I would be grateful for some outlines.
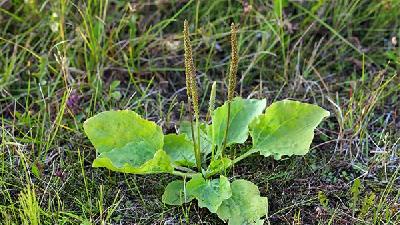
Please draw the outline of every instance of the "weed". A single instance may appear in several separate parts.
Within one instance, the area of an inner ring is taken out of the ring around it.
[[[183,177],[183,180],[176,180],[171,182],[166,186],[163,198],[163,202],[170,205],[181,205],[189,202],[193,199],[197,199],[199,207],[205,207],[230,224],[260,224],[265,221],[259,218],[265,216],[267,209],[267,198],[261,197],[257,186],[251,182],[243,179],[235,179],[231,184],[226,175],[226,171],[240,161],[254,153],[259,153],[266,157],[271,155],[278,159],[285,155],[303,155],[307,153],[313,137],[315,127],[330,113],[317,106],[289,100],[275,102],[262,114],[266,105],[266,100],[234,98],[238,60],[236,29],[235,24],[231,26],[231,41],[232,47],[231,64],[228,79],[228,98],[225,104],[210,112],[212,120],[212,124],[200,123],[199,114],[198,92],[195,76],[195,67],[193,61],[187,21],[184,22],[185,61],[188,104],[191,118],[195,117],[195,125],[191,119],[188,123],[190,132],[186,133],[182,128],[180,134],[171,134],[163,135],[162,129],[155,124],[142,118],[133,111],[111,111],[103,112],[87,120],[84,125],[86,133],[100,155],[93,162],[93,167],[104,167],[117,172],[138,174],[169,173]],[[225,154],[226,147],[235,148],[232,144],[243,144],[247,139],[250,132],[252,139],[252,147],[237,157],[232,150],[228,158]],[[190,169],[196,165],[197,171]],[[209,166],[202,168],[209,161]],[[216,146],[218,152],[213,154]],[[207,159],[210,152],[212,157]],[[209,109],[215,107],[210,104]],[[186,183],[187,177],[191,179]]]

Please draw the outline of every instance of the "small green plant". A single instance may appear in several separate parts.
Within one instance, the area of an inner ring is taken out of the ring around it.
[[[186,80],[189,114],[190,120],[181,122],[178,134],[174,133],[164,135],[161,128],[153,122],[144,119],[136,113],[128,110],[112,111],[103,112],[87,120],[84,124],[84,130],[99,154],[93,163],[93,167],[104,167],[113,171],[136,174],[168,173],[182,177],[168,184],[162,197],[164,203],[170,205],[181,205],[196,199],[200,207],[206,207],[210,212],[215,213],[223,220],[233,224],[262,224],[267,213],[268,203],[266,197],[261,197],[257,186],[249,181],[241,179],[230,180],[227,176],[229,169],[237,163],[252,154],[258,153],[266,157],[271,156],[280,160],[282,156],[303,155],[308,152],[314,135],[314,130],[324,117],[329,116],[329,112],[317,106],[290,100],[277,101],[266,108],[266,99],[244,99],[234,96],[236,83],[236,74],[238,66],[238,50],[235,24],[231,26],[231,39],[232,49],[228,80],[227,102],[214,110],[216,91],[216,86],[214,82],[211,92],[209,111],[206,121],[200,121],[197,84],[195,78],[195,67],[193,61],[187,21],[184,22],[184,39]],[[245,143],[249,138],[250,133],[252,145],[244,149],[237,149],[234,145]]]

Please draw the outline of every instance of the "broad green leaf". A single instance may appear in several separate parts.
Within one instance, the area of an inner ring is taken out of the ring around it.
[[[220,172],[222,172],[227,169],[231,166],[232,160],[228,158],[222,158],[215,160],[211,161],[211,162],[208,168],[207,167],[206,177],[210,177]]]
[[[206,156],[210,153],[211,153],[212,144],[212,140],[210,135],[208,135],[207,130],[209,126],[203,123],[201,123],[200,126],[200,139],[201,153],[205,156]],[[190,141],[192,141],[191,125],[189,121],[182,121],[180,125],[180,134],[185,134]],[[195,129],[195,137],[197,137],[197,130],[195,127],[194,131]]]
[[[100,153],[107,152],[113,149],[121,148],[130,143],[143,141],[147,142],[150,147],[155,150],[151,156],[152,157],[157,150],[162,149],[163,143],[163,134],[161,128],[153,122],[143,119],[135,112],[127,110],[121,110],[119,111],[108,111],[97,114],[97,115],[86,120],[84,124],[84,128],[85,132],[96,149]]]
[[[220,206],[223,201],[231,197],[231,191],[230,184],[227,178],[221,175],[219,179],[207,180],[203,178],[202,174],[198,174],[193,177],[186,185],[188,194],[190,196],[194,196],[198,201],[199,207],[207,207],[214,214]]]
[[[182,134],[178,135],[174,134],[169,134],[164,136],[164,149],[174,163],[181,166],[185,166],[194,167],[196,164],[195,156],[194,154],[193,143],[189,140],[187,139],[186,135]]]
[[[264,225],[265,220],[263,219],[259,219],[261,220],[257,220],[254,224],[255,225]]]
[[[262,113],[266,106],[266,99],[259,100],[253,99],[244,99],[237,97],[232,100],[231,105],[229,126],[228,130],[227,145],[235,143],[243,143],[247,140],[249,131],[248,126],[253,119]],[[214,111],[212,115],[213,139],[215,144],[219,146],[223,145],[224,139],[227,123],[228,103],[225,103],[223,106],[219,107]]]
[[[162,202],[169,205],[181,205],[189,202],[195,197],[187,195],[187,191],[185,194],[185,190],[184,181],[180,180],[177,180],[170,182],[165,189],[164,193],[162,197]]]
[[[170,158],[165,151],[159,150],[155,153],[153,158],[144,162],[142,165],[135,166],[136,159],[141,156],[133,154],[129,151],[124,151],[122,152],[118,149],[108,152],[104,153],[97,157],[93,162],[92,167],[104,167],[111,170],[118,172],[138,174],[164,173],[173,172],[173,168],[171,164]]]
[[[289,100],[283,100],[272,104],[267,108],[265,114],[261,115],[250,124],[250,131],[253,141],[253,151],[258,151],[266,157],[272,155],[279,160],[284,155],[303,155],[308,152],[314,135],[314,130],[322,120],[325,117],[329,116],[329,112],[315,105]]]
[[[128,173],[137,173],[142,174],[146,173],[169,172],[173,171],[169,156],[162,150],[164,138],[161,128],[153,122],[144,119],[134,112],[126,110],[120,111],[109,111],[101,113],[87,120],[84,124],[84,129],[87,135],[96,149],[101,154],[93,161],[93,167],[105,167],[111,170]]]
[[[267,214],[268,202],[266,197],[260,197],[260,193],[257,186],[251,182],[244,180],[240,179],[232,182],[231,184],[232,196],[228,199],[223,201],[221,205],[217,211],[217,215],[223,220],[228,220],[230,225],[262,224],[262,220],[259,219]]]

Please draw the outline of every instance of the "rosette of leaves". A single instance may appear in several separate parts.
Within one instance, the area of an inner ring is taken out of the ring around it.
[[[284,156],[305,155],[309,150],[314,134],[314,130],[325,117],[329,116],[329,112],[316,105],[290,100],[277,101],[266,107],[266,99],[245,99],[238,97],[233,97],[234,87],[229,87],[228,100],[221,106],[214,109],[216,88],[214,83],[212,90],[209,109],[210,121],[199,122],[198,109],[191,111],[193,121],[182,121],[179,133],[163,134],[161,127],[130,110],[108,111],[100,113],[84,122],[84,130],[89,139],[97,150],[98,156],[93,162],[93,167],[104,167],[112,171],[136,174],[167,173],[181,178],[168,183],[162,196],[163,203],[170,205],[181,205],[196,199],[199,206],[207,208],[210,212],[215,213],[223,220],[233,225],[240,224],[262,224],[267,215],[268,204],[267,197],[262,197],[256,185],[249,181],[241,179],[230,180],[227,176],[227,171],[236,163],[252,154],[259,154],[265,157],[272,156],[277,160]],[[235,85],[238,56],[236,47],[232,47],[232,58],[229,76],[229,85]],[[194,67],[192,59],[185,59],[187,70],[187,89],[195,88],[193,73]],[[227,151],[235,145],[244,143],[250,139],[252,143],[249,147],[234,154]],[[188,90],[188,104],[195,108],[197,104],[192,90]],[[232,25],[232,45],[236,46],[236,28]],[[185,21],[185,37],[188,41],[187,21]]]

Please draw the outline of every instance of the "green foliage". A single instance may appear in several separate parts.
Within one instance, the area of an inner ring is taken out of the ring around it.
[[[359,178],[355,179],[353,184],[350,190],[351,195],[351,199],[350,208],[352,208],[353,212],[353,216],[355,213],[355,211],[357,207],[360,195],[361,190],[362,188],[362,184]]]
[[[234,180],[231,185],[227,177],[220,175],[218,179],[212,177],[225,172],[237,162],[253,153],[258,152],[265,156],[273,155],[277,159],[284,155],[303,155],[308,152],[316,127],[329,113],[323,109],[314,105],[288,100],[276,102],[267,108],[264,114],[266,100],[243,99],[237,97],[230,102],[230,118],[228,127],[226,118],[228,107],[228,103],[212,111],[212,124],[199,123],[200,129],[194,129],[194,136],[200,135],[200,144],[203,157],[201,164],[205,164],[210,159],[210,163],[206,170],[199,171],[195,174],[189,171],[196,166],[196,162],[190,122],[182,121],[180,128],[180,134],[168,134],[164,136],[159,126],[142,118],[133,111],[110,111],[98,114],[85,122],[84,127],[86,133],[99,153],[98,157],[93,161],[93,167],[105,167],[113,171],[138,174],[159,173],[169,173],[191,178],[186,184],[181,180],[176,180],[168,184],[162,197],[164,203],[170,205],[181,205],[197,198],[199,206],[208,208],[212,213],[217,213],[221,219],[228,220],[230,224],[263,224],[261,219],[267,212],[267,197],[261,197],[257,186],[246,180]],[[237,143],[244,143],[248,138],[250,132],[253,143],[252,149],[235,159],[231,156],[220,156],[227,126],[228,128],[227,146]],[[218,146],[220,152],[215,155],[208,156],[213,150],[214,146]]]
[[[283,15],[282,16],[283,12],[283,9],[288,6],[288,0],[274,0],[273,3],[273,10],[276,16],[278,16],[279,19],[281,19]]]
[[[211,212],[215,213],[223,201],[230,198],[232,194],[229,182],[227,178],[221,175],[219,179],[215,179],[209,180],[204,178],[201,174],[196,174],[187,184],[187,191],[189,196],[194,196],[198,201],[199,206],[208,208]]]
[[[253,119],[262,113],[266,106],[266,100],[244,99],[237,97],[231,101],[230,106],[231,114],[228,128],[229,130],[227,138],[227,145],[239,143],[243,143],[247,140],[249,131],[248,126]],[[214,143],[218,146],[222,146],[224,139],[224,135],[226,130],[227,124],[228,103],[225,103],[223,106],[219,107],[213,112],[212,117],[212,121],[213,139]]]
[[[166,152],[171,158],[173,162],[174,163],[180,166],[196,167],[196,162],[194,153],[193,144],[190,140],[188,140],[186,135],[182,134],[178,135],[174,134],[169,134],[164,136],[164,149]]]
[[[122,110],[120,111],[109,111],[97,114],[96,116],[92,117],[85,121],[84,126],[85,132],[97,151],[97,152],[102,153],[121,148],[130,143],[144,142],[154,151],[152,155],[163,146],[163,134],[161,128],[153,122],[143,119],[135,112],[127,110]]]
[[[232,160],[228,158],[224,157],[223,158],[217,159],[212,161],[207,169],[207,177],[213,176],[219,172],[225,171],[230,167],[232,166]]]
[[[368,195],[365,196],[363,201],[362,204],[359,216],[362,218],[366,216],[369,211],[373,206],[375,202],[375,197],[377,196],[373,192]]]
[[[335,110],[335,117],[328,122],[320,141],[332,141],[337,133],[341,134],[338,150],[333,156],[329,142],[322,151],[306,159],[311,168],[297,168],[291,162],[288,173],[278,172],[291,161],[300,161],[290,159],[272,171],[261,168],[254,176],[235,164],[235,177],[245,176],[263,180],[258,184],[263,196],[276,196],[284,187],[271,186],[266,192],[267,184],[279,183],[276,176],[284,176],[282,182],[289,183],[300,175],[329,187],[331,211],[323,211],[308,216],[318,202],[306,202],[306,210],[301,209],[303,201],[313,196],[287,195],[274,204],[274,224],[294,223],[291,218],[298,217],[298,223],[308,223],[317,217],[321,220],[320,224],[334,224],[342,222],[364,224],[400,224],[398,201],[398,181],[391,186],[388,177],[398,165],[398,104],[400,97],[400,61],[399,34],[400,1],[286,1],[237,1],[180,1],[159,1],[149,6],[148,1],[136,1],[134,5],[127,1],[59,1],[15,0],[0,2],[1,45],[0,64],[0,109],[2,113],[0,146],[0,224],[30,224],[31,219],[24,221],[23,206],[18,201],[28,183],[35,183],[36,194],[40,204],[40,224],[105,224],[126,223],[153,224],[180,211],[182,207],[171,207],[160,215],[160,206],[154,195],[170,176],[121,176],[105,169],[87,169],[87,162],[97,155],[80,134],[81,122],[102,110],[128,108],[143,116],[149,115],[156,121],[166,118],[165,125],[175,118],[176,101],[153,93],[160,89],[158,78],[149,79],[160,72],[169,82],[183,77],[177,74],[183,48],[176,46],[180,23],[179,19],[185,16],[197,22],[188,28],[197,32],[190,36],[199,52],[194,53],[204,76],[196,78],[197,84],[207,84],[209,78],[215,78],[227,73],[229,59],[220,55],[228,49],[226,33],[228,29],[217,25],[228,21],[240,21],[238,44],[240,57],[239,74],[240,93],[268,94],[268,106],[274,98],[296,97],[318,102]],[[368,170],[373,179],[366,179],[359,196],[358,207],[363,206],[363,200],[371,190],[376,193],[375,202],[361,219],[359,207],[354,218],[349,212],[351,194],[339,186],[346,183]],[[71,96],[80,97],[76,103],[63,111],[61,98],[68,95],[72,89]],[[206,170],[221,159],[203,155],[203,168]],[[224,82],[218,79],[216,108],[225,93]],[[244,145],[230,147],[238,153],[244,152],[251,145],[250,140]],[[20,165],[22,154],[26,159],[28,178],[24,181],[24,171]],[[207,94],[200,94],[201,108],[205,114]],[[260,161],[255,156],[246,163],[255,168]],[[231,174],[230,169],[215,168],[216,173]],[[347,157],[336,159],[348,146]],[[208,216],[200,219],[205,223],[216,218]],[[351,164],[358,172],[354,175],[352,169],[342,167]],[[384,154],[370,152],[376,148],[384,150]],[[103,198],[100,197],[101,184],[105,185]],[[227,153],[226,158],[232,161],[238,159]],[[171,106],[162,110],[163,104],[171,101]],[[190,217],[195,220],[198,212],[190,212]],[[319,170],[331,177],[318,176]],[[211,112],[205,121],[211,125]],[[343,171],[347,171],[347,178],[342,180]],[[291,2],[286,7],[278,2]],[[299,186],[307,186],[307,182],[300,182]],[[317,159],[311,165],[309,158]],[[117,81],[122,81],[118,87],[114,86]],[[344,162],[336,165],[335,159]],[[128,210],[114,210],[122,207]],[[165,52],[173,57],[165,57]],[[184,207],[186,211],[194,207]],[[128,217],[132,220],[120,221]],[[126,198],[127,193],[134,195]]]
[[[249,181],[239,179],[235,180],[231,184],[225,174],[234,164],[252,154],[257,152],[266,157],[271,155],[278,159],[285,155],[303,155],[308,152],[314,135],[314,130],[324,117],[330,116],[328,111],[314,105],[288,100],[276,102],[269,106],[263,115],[266,105],[266,99],[243,99],[239,97],[233,98],[236,72],[238,60],[236,36],[232,34],[232,60],[228,102],[214,110],[215,82],[213,86],[209,109],[211,117],[211,123],[199,121],[198,97],[195,79],[195,68],[193,62],[187,22],[185,20],[185,59],[188,95],[188,106],[193,108],[190,115],[191,121],[183,121],[180,125],[179,134],[163,134],[161,128],[154,123],[144,119],[134,112],[128,110],[103,112],[87,120],[84,125],[85,132],[93,144],[99,154],[93,163],[93,167],[103,167],[119,172],[139,174],[158,173],[169,173],[183,177],[184,179],[170,182],[165,189],[162,200],[167,205],[181,205],[194,199],[198,201],[199,207],[206,207],[210,212],[215,213],[222,219],[228,221],[230,225],[255,224],[263,224],[263,217],[267,215],[268,201],[266,197],[261,197],[257,186]],[[252,139],[252,148],[236,158],[236,154],[232,151],[229,155],[225,155],[225,148],[230,147],[234,144],[244,144],[248,139],[250,132]],[[232,24],[232,33],[236,34],[236,28]],[[280,10],[284,1],[274,1],[279,3]],[[186,177],[191,179],[186,183]]]
[[[239,179],[232,182],[231,186],[232,192],[232,196],[228,199],[222,202],[220,207],[217,212],[217,214],[221,219],[225,220],[229,220],[230,225],[257,224],[263,224],[263,220],[260,220],[260,218],[266,215],[267,211],[268,201],[266,197],[260,197],[260,193],[257,186],[251,182],[241,179]]]
[[[325,194],[323,193],[325,192],[319,191],[318,194],[318,199],[321,205],[326,209],[328,208],[329,200]]]
[[[316,128],[323,118],[329,116],[329,112],[317,106],[290,100],[285,100],[276,102],[267,108],[265,113],[253,121],[250,125],[250,131],[253,141],[253,151],[258,151],[266,157],[272,155],[277,159],[279,159],[284,155],[303,155],[307,153],[311,144],[314,134],[314,129]]]
[[[203,123],[200,123],[200,149],[204,156],[210,153],[211,153],[212,147],[212,138],[209,133],[208,131],[210,126]],[[182,121],[180,125],[180,132],[181,134],[185,134],[189,140],[193,142],[191,132],[191,126],[189,121]],[[194,129],[195,137],[198,135],[197,129]]]
[[[20,208],[21,208],[20,212],[20,216],[23,223],[24,224],[38,225],[41,224],[40,219],[41,209],[39,205],[39,202],[36,196],[35,190],[33,186],[27,185],[24,190],[20,193],[18,197]]]
[[[187,203],[191,201],[194,197],[188,194],[185,190],[185,184],[183,180],[177,180],[170,182],[166,187],[164,193],[162,197],[162,202],[169,205],[182,205],[183,203]]]
[[[104,167],[111,170],[118,172],[138,174],[164,173],[174,171],[171,163],[170,158],[163,150],[159,150],[155,153],[153,158],[149,160],[138,166],[134,166],[131,162],[136,157],[140,158],[140,155],[130,154],[135,152],[130,149],[125,149],[128,151],[122,152],[116,151],[112,154],[106,155],[101,155],[96,158],[93,163],[92,167]],[[138,152],[140,152],[141,148],[137,148]]]
[[[121,111],[110,111],[101,113],[87,120],[84,124],[84,128],[87,135],[97,150],[101,154],[93,161],[93,167],[105,167],[111,170],[119,172],[144,174],[162,172],[172,172],[173,169],[171,164],[170,157],[161,149],[163,148],[164,136],[160,127],[153,122],[147,121],[134,112],[126,110]]]

